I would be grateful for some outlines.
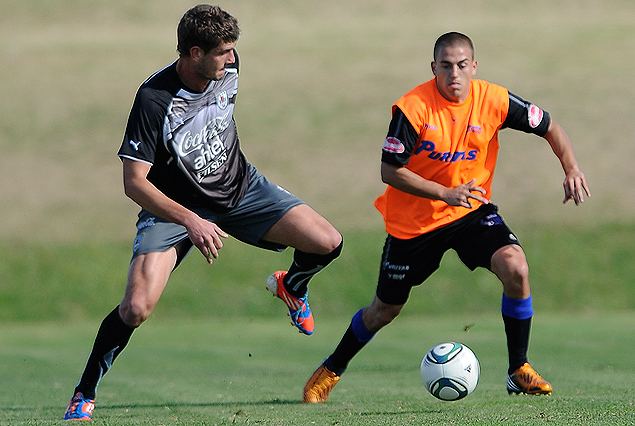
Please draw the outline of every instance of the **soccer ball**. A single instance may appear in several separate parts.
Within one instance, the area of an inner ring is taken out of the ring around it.
[[[454,401],[464,398],[476,388],[480,372],[480,365],[474,353],[465,345],[453,342],[439,344],[431,349],[422,360],[420,371],[421,378],[425,386],[432,395],[439,399],[446,401]]]

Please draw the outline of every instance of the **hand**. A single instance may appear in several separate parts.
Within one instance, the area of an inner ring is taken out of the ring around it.
[[[475,199],[485,204],[489,204],[489,200],[483,197],[486,192],[483,188],[477,186],[473,186],[476,180],[477,179],[473,179],[468,183],[464,184],[448,189],[446,196],[441,199],[451,206],[460,206],[472,209],[472,204],[470,203],[470,199]]]
[[[189,237],[192,242],[206,258],[208,263],[212,264],[214,259],[218,258],[218,252],[223,246],[221,238],[226,238],[230,236],[223,231],[214,223],[203,219],[197,216],[196,220],[186,226]]]
[[[576,169],[576,170],[567,174],[563,184],[565,195],[563,202],[563,204],[568,202],[569,200],[573,200],[577,206],[584,202],[583,192],[587,194],[590,198],[591,194],[586,182],[585,177],[581,171]]]

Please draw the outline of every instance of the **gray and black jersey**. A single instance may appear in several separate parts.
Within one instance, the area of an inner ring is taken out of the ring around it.
[[[235,64],[228,66],[222,79],[211,82],[203,93],[197,93],[184,86],[176,71],[176,62],[151,76],[138,90],[130,113],[123,141],[118,156],[151,164],[147,179],[171,199],[187,207],[201,206],[220,212],[232,209],[241,201],[249,185],[247,161],[241,151],[233,114],[238,87],[238,59]]]

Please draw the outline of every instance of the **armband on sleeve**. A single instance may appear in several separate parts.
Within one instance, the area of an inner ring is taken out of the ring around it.
[[[509,109],[507,117],[501,128],[510,128],[528,133],[532,133],[542,137],[547,133],[551,121],[549,113],[543,110],[537,106],[509,92]]]
[[[409,160],[419,136],[403,113],[399,108],[395,108],[389,127],[388,133],[384,142],[382,150],[382,162],[398,166],[402,166],[408,164]]]

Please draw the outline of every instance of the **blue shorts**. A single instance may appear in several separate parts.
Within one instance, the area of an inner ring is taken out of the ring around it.
[[[304,202],[281,187],[272,183],[264,176],[260,174],[254,166],[248,164],[250,176],[249,187],[242,201],[234,209],[224,213],[218,213],[206,208],[200,207],[190,208],[201,217],[216,224],[224,231],[238,240],[254,246],[276,251],[282,251],[286,249],[285,245],[262,241],[262,236],[292,208]],[[154,252],[162,252],[179,245],[177,266],[193,247],[185,227],[165,220],[143,209],[138,214],[137,233],[133,247],[133,258],[139,255]]]
[[[471,270],[481,267],[491,269],[491,258],[498,249],[511,244],[520,245],[519,241],[498,213],[498,207],[490,203],[482,206],[456,221],[440,228],[411,239],[399,239],[388,235],[384,247],[376,296],[385,303],[397,305],[406,304],[411,288],[424,282],[439,266],[444,253],[451,249],[455,250],[462,262]]]

